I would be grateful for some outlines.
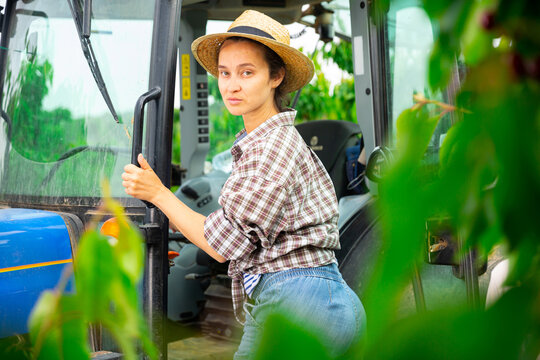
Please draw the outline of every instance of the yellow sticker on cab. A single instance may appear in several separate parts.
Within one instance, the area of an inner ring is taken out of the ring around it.
[[[190,75],[190,55],[188,54],[182,54],[181,59],[181,65],[182,73],[182,77],[189,77]]]
[[[185,100],[190,100],[191,98],[191,85],[190,78],[188,77],[186,78],[182,78],[182,99]]]

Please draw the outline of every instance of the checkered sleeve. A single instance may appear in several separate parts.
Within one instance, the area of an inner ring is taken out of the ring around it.
[[[230,190],[223,192],[220,198],[221,209],[209,215],[205,222],[205,236],[210,246],[228,260],[234,260],[244,258],[256,249],[257,245],[267,248],[271,246],[279,234],[287,225],[285,213],[287,208],[288,196],[286,189],[282,185],[256,176],[251,177],[231,179],[227,187]]]

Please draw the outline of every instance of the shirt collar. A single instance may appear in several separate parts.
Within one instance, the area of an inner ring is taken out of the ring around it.
[[[275,129],[282,126],[292,126],[296,115],[296,110],[292,109],[286,109],[286,110],[275,115],[269,118],[248,134],[244,128],[236,135],[236,140],[232,146],[231,151],[234,161],[237,161],[242,155],[244,150],[250,146],[249,144],[255,139],[266,136],[266,134]]]

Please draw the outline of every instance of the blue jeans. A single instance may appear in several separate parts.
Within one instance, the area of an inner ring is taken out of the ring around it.
[[[271,313],[278,313],[285,314],[289,320],[307,329],[317,336],[323,346],[327,349],[330,356],[335,357],[342,355],[356,342],[361,338],[365,331],[366,325],[366,318],[364,309],[358,297],[343,280],[336,263],[315,268],[294,269],[264,274],[255,289],[251,300],[244,305],[246,320],[242,339],[234,358],[236,360],[253,358],[261,337],[265,320]]]

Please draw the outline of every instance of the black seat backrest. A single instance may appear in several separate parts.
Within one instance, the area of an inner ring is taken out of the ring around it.
[[[346,121],[336,120],[315,120],[295,125],[298,131],[306,143],[317,155],[325,167],[333,182],[338,200],[343,196],[348,194],[347,187],[348,182],[346,174],[346,156],[345,149],[355,144],[358,140],[358,136],[361,132],[358,124]]]

